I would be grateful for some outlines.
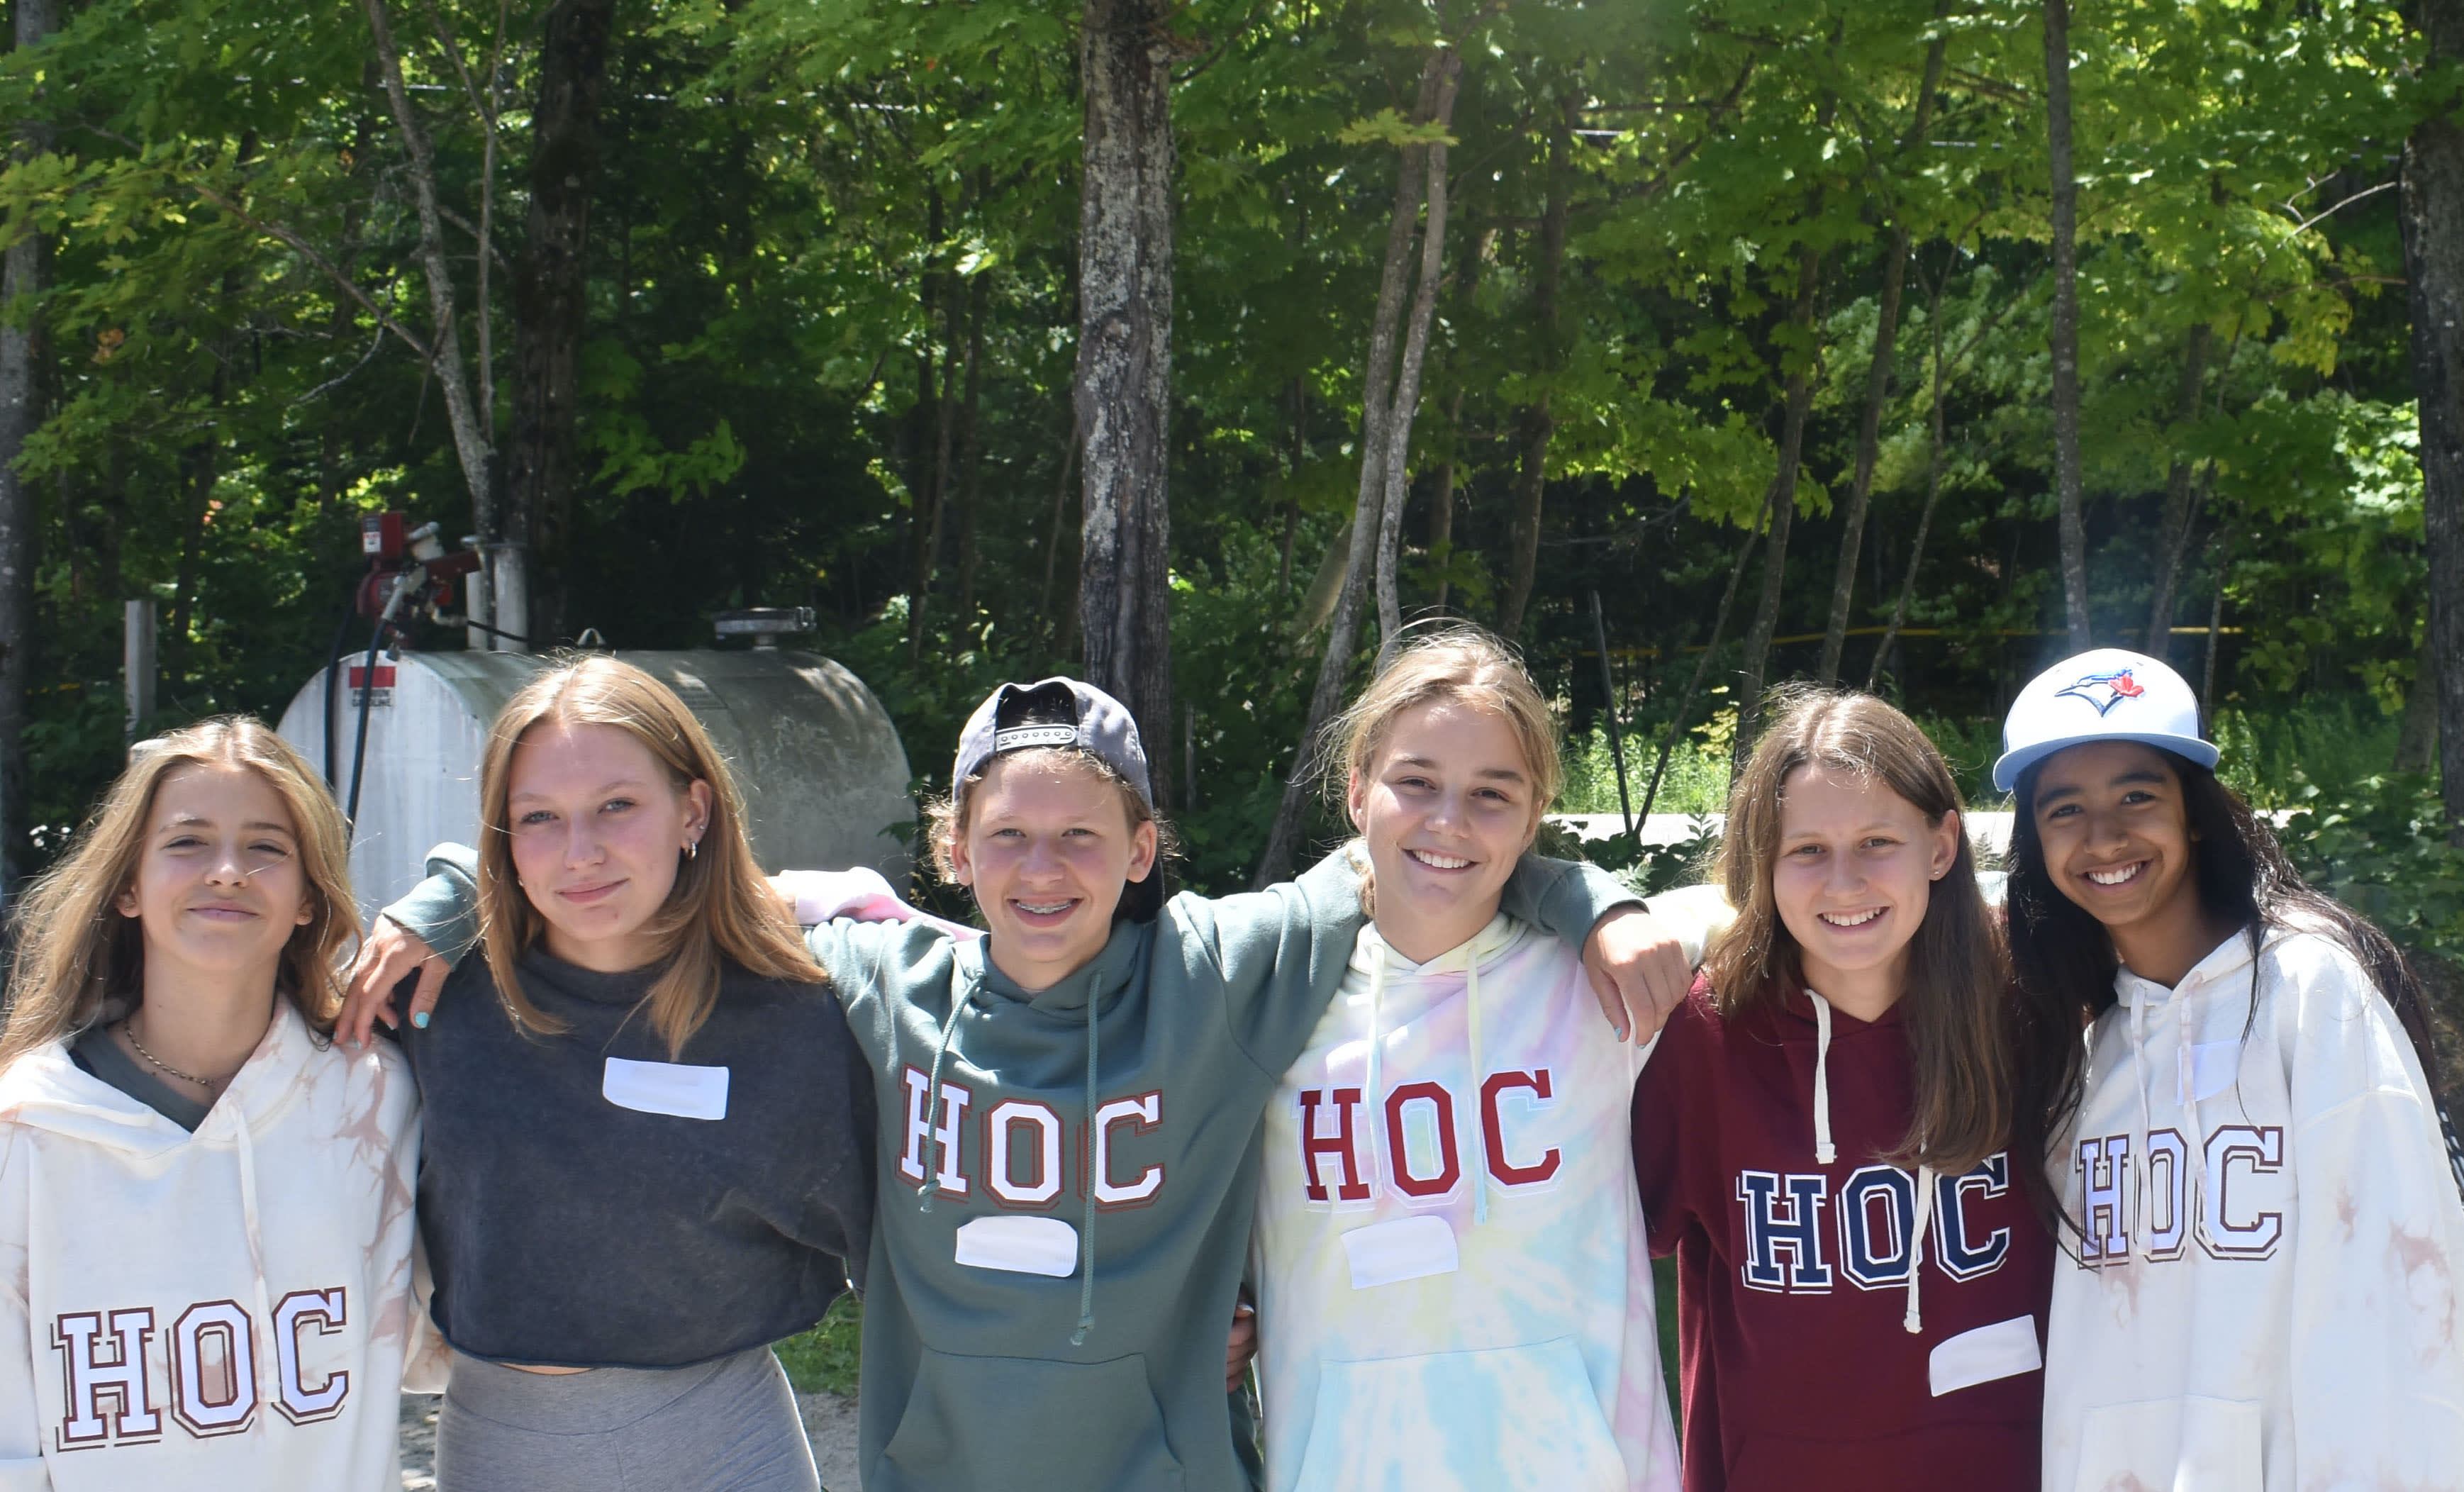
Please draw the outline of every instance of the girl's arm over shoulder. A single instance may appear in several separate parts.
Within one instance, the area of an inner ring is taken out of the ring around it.
[[[354,958],[335,1036],[355,1050],[364,1046],[378,1019],[397,1028],[405,1013],[416,1024],[425,1026],[447,976],[478,942],[477,856],[470,847],[448,842],[430,848],[426,865],[429,875],[402,898],[381,911]],[[415,972],[418,981],[407,1012],[395,1009],[395,990]]]
[[[1222,977],[1236,1031],[1255,1055],[1296,1051],[1319,1019],[1366,919],[1362,907],[1365,855],[1356,843],[1339,848],[1297,878],[1261,891],[1216,898],[1177,895],[1167,910]],[[1678,942],[1641,918],[1641,900],[1613,875],[1588,864],[1523,855],[1505,889],[1500,910],[1583,951],[1606,1016],[1618,1034],[1647,1040],[1685,988]]]

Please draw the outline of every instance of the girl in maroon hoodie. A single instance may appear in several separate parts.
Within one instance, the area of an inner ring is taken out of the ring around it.
[[[2011,1033],[2004,952],[1977,888],[1957,789],[1942,757],[1904,714],[1865,694],[1818,691],[1786,700],[1733,789],[1718,873],[1737,920],[1709,949],[1702,980],[1667,1025],[1634,1098],[1634,1155],[1654,1252],[1678,1257],[1685,1492],[2034,1489],[2038,1477],[2042,1331],[2054,1254],[2032,1199],[2043,1169],[2012,1137]]]

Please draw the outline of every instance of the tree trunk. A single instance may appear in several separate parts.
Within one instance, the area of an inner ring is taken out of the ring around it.
[[[1866,692],[1875,691],[1885,657],[1905,624],[1930,528],[1941,499],[1946,452],[1947,391],[1941,305],[1956,252],[1932,289],[1927,319],[1931,347],[1929,453],[1925,500],[1910,546],[1903,581],[1890,618],[1877,645],[1865,685]]]
[[[1682,739],[1692,706],[1724,636],[1743,573],[1758,538],[1756,531],[1749,525],[1715,612],[1713,625],[1708,640],[1666,730],[1637,822],[1648,821],[1675,744]]]
[[[2074,172],[2067,0],[2044,0],[2044,37],[2048,79],[2047,105],[2052,184],[2052,232],[2055,285],[2052,314],[2052,389],[2060,563],[2070,648],[2076,653],[2090,648],[2092,634],[2086,576],[2082,479],[2079,444],[2079,322],[2076,228],[2077,186]]]
[[[458,461],[472,498],[474,523],[484,545],[492,546],[490,566],[492,611],[499,629],[526,636],[529,586],[527,546],[506,537],[496,500],[492,412],[476,407],[462,353],[455,293],[443,235],[433,154],[412,109],[383,0],[363,0],[373,34],[381,76],[409,159],[419,227],[419,254],[428,287],[432,328],[429,343],[434,374],[444,397]]]
[[[1327,648],[1321,660],[1301,738],[1253,884],[1259,889],[1290,876],[1297,858],[1308,798],[1320,770],[1320,736],[1337,710],[1352,660],[1360,607],[1383,511],[1384,474],[1394,346],[1424,184],[1426,147],[1411,145],[1400,151],[1397,183],[1363,384],[1362,465],[1343,581],[1329,622]],[[1450,48],[1435,48],[1424,68],[1413,118],[1415,123],[1449,121],[1461,62]]]
[[[1875,344],[1860,424],[1852,483],[1834,576],[1831,603],[1815,677],[1826,688],[1836,682],[1854,599],[1854,586],[1878,456],[1880,425],[1887,396],[1911,235],[1904,222],[1894,224],[1879,310]]]
[[[1175,148],[1169,112],[1176,44],[1168,27],[1178,9],[1165,0],[1083,0],[1081,50],[1084,106],[1079,257],[1080,317],[1074,394],[1083,433],[1083,542],[1080,606],[1084,677],[1128,705],[1148,742],[1170,741],[1168,431],[1173,292]],[[1170,801],[1168,751],[1150,762],[1156,801]]]
[[[943,345],[935,424],[935,439],[928,514],[920,516],[921,526],[910,596],[908,643],[910,663],[918,660],[935,577],[939,562],[952,501],[963,368],[960,296],[949,275],[943,275],[939,299],[944,312]]]
[[[1441,463],[1435,474],[1427,548],[1433,564],[1440,569],[1434,600],[1435,609],[1443,613],[1449,601],[1452,556],[1452,535],[1458,465],[1450,451],[1447,459]],[[1458,441],[1463,392],[1458,387],[1447,401],[1448,439]]]
[[[2401,222],[2411,316],[2411,351],[2420,424],[2419,457],[2423,471],[2429,589],[2425,656],[2436,660],[2438,756],[2451,843],[2464,847],[2464,128],[2452,114],[2419,121],[2405,144]],[[2423,0],[2418,11],[2432,63],[2464,60],[2464,0]]]
[[[1740,770],[1750,754],[1759,730],[1768,659],[1785,588],[1787,548],[1795,506],[1794,494],[1801,470],[1804,435],[1813,397],[1815,318],[1820,276],[1820,255],[1810,247],[1799,251],[1798,283],[1791,322],[1806,340],[1804,362],[1787,379],[1784,421],[1778,464],[1767,504],[1769,533],[1762,593],[1745,645],[1745,669],[1738,727],[1733,742],[1732,760]]]
[[[40,421],[36,386],[45,343],[35,300],[43,289],[49,246],[40,235],[30,233],[9,247],[0,262],[0,908],[9,904],[19,869],[29,800],[25,782],[23,743],[29,669],[32,663],[33,540],[36,523],[34,492],[15,468],[26,440]],[[57,0],[14,0],[14,46],[21,51],[41,44],[57,27]],[[16,155],[20,160],[47,152],[53,144],[50,125],[30,121],[19,125]]]
[[[1442,277],[1444,237],[1447,219],[1447,147],[1441,139],[1426,147],[1427,208],[1419,282],[1396,390],[1389,408],[1386,456],[1383,465],[1384,489],[1376,556],[1375,581],[1379,616],[1381,666],[1398,643],[1401,626],[1397,568],[1401,518],[1408,488],[1410,440],[1416,418],[1436,296]],[[1451,69],[1443,90],[1441,120],[1449,119],[1454,76]]]
[[[980,399],[983,331],[990,283],[990,274],[979,274],[972,279],[964,375],[965,391],[960,415],[962,432],[958,497],[959,582],[957,611],[961,625],[971,625],[975,614],[978,573],[978,527],[982,462],[980,417]]]
[[[1545,493],[1546,464],[1554,428],[1551,395],[1545,389],[1540,398],[1518,414],[1522,442],[1507,591],[1498,615],[1497,633],[1510,642],[1522,631],[1534,584]],[[1541,368],[1553,373],[1562,363],[1558,306],[1572,176],[1570,158],[1572,131],[1580,106],[1579,95],[1570,88],[1550,140],[1547,195],[1540,230],[1540,260],[1532,302],[1532,324],[1540,343]]]
[[[1880,426],[1889,387],[1912,234],[1903,214],[1895,212],[1854,469],[1851,493],[1835,570],[1831,606],[1816,673],[1817,681],[1827,688],[1837,682],[1852,604],[1879,447]],[[1911,124],[1900,149],[1903,156],[1922,146],[1926,140],[1947,52],[1947,34],[1938,34],[1928,47],[1924,76]],[[1937,23],[1947,12],[1947,5],[1937,5]]]
[[[557,0],[542,26],[525,239],[514,271],[514,376],[511,441],[505,464],[504,540],[538,558],[530,618],[499,610],[495,625],[526,637],[555,636],[561,628],[561,563],[569,549],[578,469],[576,424],[580,400],[579,361],[587,327],[587,249],[591,207],[601,158],[597,122],[608,57],[614,0]]]
[[[2162,661],[2167,657],[2179,574],[2195,522],[2197,488],[2192,462],[2177,454],[2168,468],[2167,493],[2161,519],[2155,581],[2143,651]],[[2199,419],[2211,328],[2204,321],[2189,329],[2176,415],[2180,427],[2186,428]]]
[[[2408,691],[2392,767],[2399,774],[2427,775],[2435,763],[2438,745],[2438,665],[2426,642],[2417,656],[2415,673]]]

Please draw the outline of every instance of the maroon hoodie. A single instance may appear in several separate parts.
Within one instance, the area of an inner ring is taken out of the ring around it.
[[[1632,1149],[1654,1253],[1678,1255],[1684,1492],[1896,1492],[1930,1488],[1989,1492],[2037,1486],[2042,1386],[2041,1347],[2055,1249],[2022,1192],[2013,1156],[1999,1152],[1962,1176],[1937,1176],[1878,1158],[1903,1142],[1913,1109],[1912,1054],[1898,1008],[1869,1025],[1788,986],[1782,1005],[1723,1020],[1700,981],[1662,1033],[1635,1092]],[[1909,1236],[1917,1235],[1921,1266],[1912,1300],[1908,1278]],[[1824,1108],[1836,1153],[1816,1158]]]

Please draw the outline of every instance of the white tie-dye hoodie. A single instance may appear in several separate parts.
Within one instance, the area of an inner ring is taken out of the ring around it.
[[[284,999],[264,1040],[193,1134],[75,1065],[64,1042],[30,1053],[0,1078],[0,1492],[398,1492],[398,1408],[407,1365],[432,1379],[434,1342],[412,1297],[413,1190],[418,1143],[418,1103],[408,1067],[387,1042],[356,1054],[319,1042]]]
[[[2120,970],[2117,998],[2089,1032],[2086,1092],[2052,1170],[2065,1211],[2086,1233],[2063,1233],[2078,1259],[2057,1262],[2046,1360],[2045,1492],[2456,1492],[2464,1487],[2463,1213],[2426,1080],[2407,1034],[2358,961],[2331,935],[2271,928],[2255,969],[2249,935],[2229,937],[2170,989]]]
[[[1416,966],[1364,927],[1341,989],[1266,1111],[1265,1162],[1255,1238],[1268,1486],[1275,1492],[1623,1492],[1678,1486],[1678,1456],[1659,1354],[1651,1264],[1630,1158],[1630,1093],[1648,1049],[1613,1040],[1575,950],[1501,915],[1467,944]]]

